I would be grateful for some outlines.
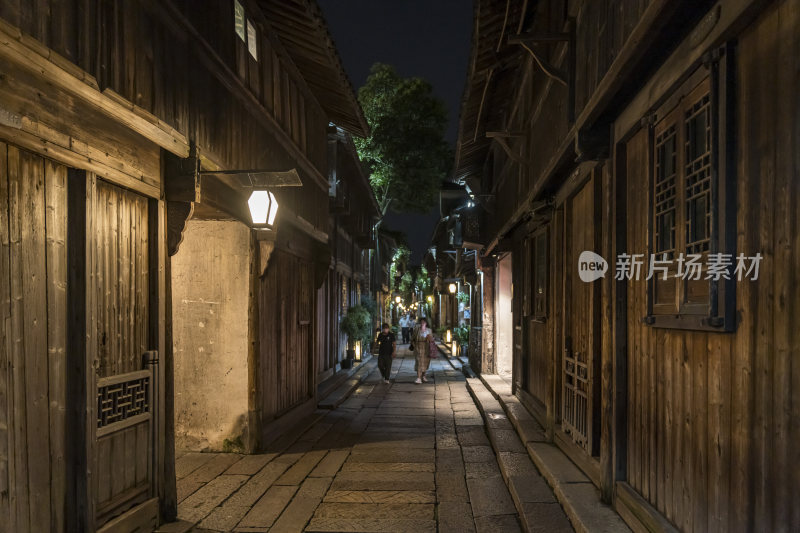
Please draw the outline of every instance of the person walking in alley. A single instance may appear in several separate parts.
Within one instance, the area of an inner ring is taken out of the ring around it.
[[[409,327],[410,323],[410,319],[408,314],[404,314],[400,319],[399,324],[401,328],[402,339],[402,343],[405,344],[409,343],[410,328]]]
[[[378,366],[385,383],[389,385],[389,381],[392,365],[392,361],[396,354],[396,337],[390,330],[389,324],[383,322],[381,331],[377,334],[376,342],[379,348]]]
[[[433,338],[431,330],[429,329],[425,318],[421,318],[416,326],[415,326],[411,335],[411,340],[416,357],[415,368],[417,375],[416,384],[420,384],[428,381],[425,375],[428,369],[430,362],[430,345]]]

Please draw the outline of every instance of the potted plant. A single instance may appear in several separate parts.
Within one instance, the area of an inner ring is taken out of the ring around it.
[[[342,368],[351,368],[355,357],[355,346],[356,342],[369,340],[371,336],[371,320],[369,311],[361,305],[358,305],[349,307],[347,312],[340,322],[340,330],[348,336],[346,357],[342,362]]]
[[[462,325],[454,328],[454,334],[456,342],[460,345],[460,355],[466,355],[468,352],[469,338],[470,328],[466,325]]]

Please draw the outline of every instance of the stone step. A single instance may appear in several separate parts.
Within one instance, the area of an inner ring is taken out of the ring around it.
[[[492,448],[497,458],[503,480],[507,486],[524,528],[528,531],[571,532],[573,529],[564,511],[557,503],[555,496],[545,480],[540,475],[516,432],[512,427],[501,405],[479,379],[467,379],[467,385],[486,421],[486,428]]]
[[[556,525],[549,522],[554,496],[566,514],[575,530],[581,533],[630,532],[628,526],[612,508],[601,501],[600,494],[589,478],[555,445],[548,441],[543,429],[528,410],[511,392],[510,384],[499,376],[482,375],[480,380],[467,381],[476,398],[480,396],[489,407],[490,416],[507,417],[516,431],[520,442],[524,447],[526,454],[500,452],[498,459],[516,503],[518,496],[525,510],[524,521],[539,525],[541,531],[557,531]],[[537,476],[535,481],[528,475],[516,475],[520,470],[529,471],[531,463],[535,466]]]
[[[337,387],[329,394],[318,402],[319,409],[334,409],[347,400],[354,391],[358,388],[361,383],[377,366],[377,358],[373,358],[362,364],[349,379]]]

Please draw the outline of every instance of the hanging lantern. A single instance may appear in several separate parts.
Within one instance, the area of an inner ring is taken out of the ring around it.
[[[249,197],[248,202],[252,223],[254,227],[265,228],[271,229],[274,225],[279,206],[276,197],[272,191],[264,190],[254,190]]]
[[[450,293],[453,294],[455,294],[457,290],[457,285],[454,283],[450,283],[448,288]]]

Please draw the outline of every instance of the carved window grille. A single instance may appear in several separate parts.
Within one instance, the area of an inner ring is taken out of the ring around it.
[[[727,47],[712,56],[666,99],[652,121],[650,208],[650,252],[654,261],[652,275],[648,281],[648,312],[645,323],[659,327],[719,331],[731,331],[735,325],[734,288],[728,280],[707,279],[705,270],[710,253],[734,254],[736,240],[734,169],[731,146],[727,140],[733,124],[734,88],[733,77],[728,75],[733,64],[731,47]],[[698,279],[683,274],[680,267],[690,260],[700,263],[704,269]]]
[[[676,124],[672,124],[656,135],[655,158],[654,208],[655,214],[655,252],[661,259],[674,259],[675,243],[677,159],[676,132]]]
[[[149,371],[141,371],[120,376],[116,376],[99,382],[97,389],[97,429],[102,428],[109,425],[126,420],[132,417],[150,412],[150,393],[151,379]],[[120,379],[130,375],[128,379]]]
[[[686,253],[699,253],[708,252],[710,247],[711,219],[711,145],[710,95],[706,93],[686,110],[684,123],[685,131],[685,195]]]

